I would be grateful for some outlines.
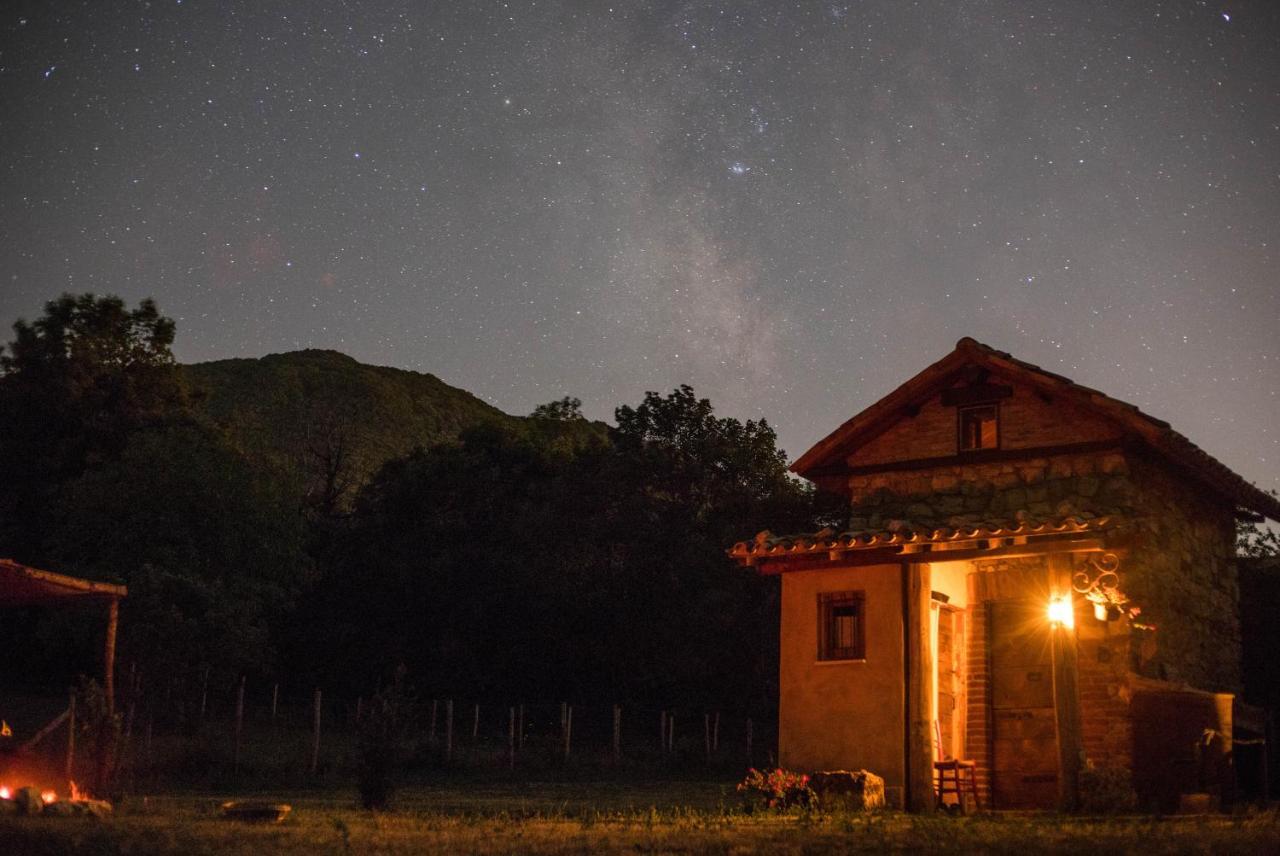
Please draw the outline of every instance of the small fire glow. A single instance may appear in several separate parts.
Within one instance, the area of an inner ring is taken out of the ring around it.
[[[51,804],[57,800],[57,795],[55,791],[51,790],[43,790],[41,793],[41,799],[44,804]]]
[[[12,798],[12,794],[10,789],[8,786],[0,785],[0,799],[8,800]]]
[[[72,779],[69,783],[69,798],[73,801],[83,800],[88,798],[88,794],[82,791]]]

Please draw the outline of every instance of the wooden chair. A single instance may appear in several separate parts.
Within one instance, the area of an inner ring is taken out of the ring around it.
[[[934,720],[935,741],[934,782],[938,810],[953,810],[946,802],[946,796],[953,793],[956,797],[955,810],[965,814],[964,796],[966,791],[972,798],[975,810],[980,808],[978,793],[976,786],[976,762],[952,758],[943,752],[939,723]]]

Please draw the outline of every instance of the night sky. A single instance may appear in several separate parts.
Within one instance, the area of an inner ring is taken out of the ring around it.
[[[432,372],[514,414],[571,393],[590,417],[611,419],[613,407],[688,382],[727,415],[771,420],[791,457],[969,336],[1132,402],[1162,418],[1263,488],[1280,484],[1280,2],[826,2],[804,3],[332,2],[48,2],[5,3],[0,14],[0,322],[33,316],[62,290],[152,297],[179,322],[178,357],[195,361],[314,347],[339,349],[363,361]]]

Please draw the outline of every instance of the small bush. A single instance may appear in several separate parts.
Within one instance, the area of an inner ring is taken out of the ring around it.
[[[795,807],[806,808],[813,806],[816,802],[815,793],[809,785],[808,775],[785,770],[780,768],[765,772],[751,768],[743,781],[737,785],[737,791],[745,795],[752,806],[761,805],[766,809],[783,810]]]
[[[1132,785],[1131,773],[1127,768],[1112,766],[1097,767],[1090,763],[1079,773],[1080,811],[1087,814],[1119,814],[1135,811],[1137,804],[1137,797]]]
[[[383,810],[390,808],[391,801],[405,762],[411,753],[409,735],[412,701],[405,688],[403,671],[399,671],[393,684],[373,697],[366,713],[360,722],[357,739],[358,788],[363,808]]]

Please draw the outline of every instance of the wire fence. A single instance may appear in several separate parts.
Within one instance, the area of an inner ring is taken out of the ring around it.
[[[456,774],[532,775],[698,773],[737,774],[751,767],[774,763],[777,730],[772,718],[738,711],[687,706],[664,706],[624,701],[613,704],[534,701],[500,701],[421,696],[405,708],[403,727],[407,766],[412,770]],[[231,686],[202,687],[197,694],[144,693],[137,683],[127,683],[115,706],[121,729],[115,752],[116,777],[126,791],[161,784],[271,785],[298,786],[351,776],[359,763],[359,734],[372,705],[368,698],[333,698],[317,688],[308,693],[286,693],[279,685],[255,686],[242,679]],[[66,724],[53,726],[36,749],[47,769],[65,770],[69,779],[90,780],[95,759],[83,734],[78,746]]]

